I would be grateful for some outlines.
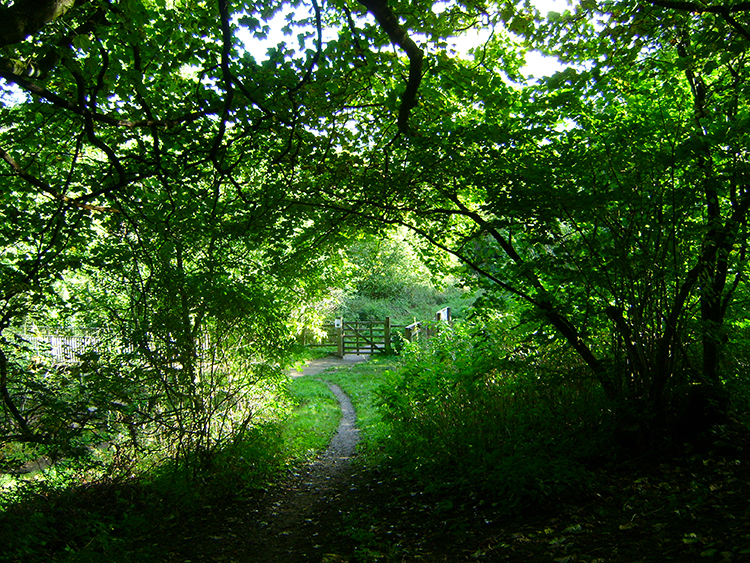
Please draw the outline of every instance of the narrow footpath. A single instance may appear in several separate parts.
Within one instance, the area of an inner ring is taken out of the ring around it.
[[[337,431],[326,450],[311,464],[303,469],[290,480],[270,491],[264,501],[265,511],[257,518],[257,527],[254,533],[254,553],[249,560],[264,563],[336,562],[346,560],[336,547],[341,523],[340,501],[342,496],[348,494],[351,474],[350,461],[354,454],[360,436],[356,424],[356,413],[348,396],[336,384],[326,383],[338,400],[343,415]],[[343,359],[327,358],[310,361],[301,373],[293,373],[292,377],[310,377],[327,370],[366,360],[367,356],[352,356]]]

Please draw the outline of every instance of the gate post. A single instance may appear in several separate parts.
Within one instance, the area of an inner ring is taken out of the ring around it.
[[[384,347],[386,355],[391,353],[391,326],[390,322],[391,320],[389,316],[386,316],[384,323]]]
[[[445,321],[449,323],[452,321],[451,314],[451,307],[446,307],[436,313],[436,321],[440,322],[441,321]]]
[[[405,327],[405,339],[410,342],[413,342],[416,337],[418,336],[421,325],[421,322],[415,322]]]
[[[344,350],[343,327],[343,318],[338,318],[334,320],[334,324],[336,331],[337,351],[337,355],[342,358],[344,357]]]

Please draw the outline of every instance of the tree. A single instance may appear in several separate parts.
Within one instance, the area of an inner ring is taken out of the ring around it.
[[[747,38],[743,7],[656,1],[649,5],[583,3],[543,21],[529,5],[456,3],[438,8],[433,2],[330,2],[324,9],[314,0],[305,12],[295,4],[207,2],[17,2],[3,10],[4,20],[24,25],[0,28],[5,55],[0,76],[16,90],[4,98],[0,151],[9,188],[1,204],[17,226],[4,226],[4,247],[15,249],[3,260],[1,331],[24,318],[40,295],[52,295],[53,281],[86,258],[92,266],[106,263],[133,285],[131,313],[146,313],[142,333],[164,325],[163,342],[174,342],[182,366],[190,373],[196,332],[221,317],[234,301],[259,303],[248,295],[294,285],[301,255],[312,255],[317,265],[343,230],[382,223],[407,225],[437,247],[454,253],[486,281],[526,303],[576,351],[613,400],[632,397],[648,402],[648,414],[663,422],[684,383],[699,381],[719,387],[727,311],[743,276],[745,248],[745,58]],[[571,68],[539,84],[524,84],[519,72],[523,50],[510,34],[584,68]],[[263,56],[249,52],[239,37],[266,37],[271,17],[283,13],[297,46],[279,42]],[[493,26],[496,34],[467,61],[452,55],[445,40],[459,30]],[[5,409],[26,437],[34,435],[18,406],[7,370],[1,371]],[[243,282],[261,291],[236,291]],[[86,253],[93,240],[101,244],[96,253]]]
[[[539,83],[511,89],[502,75],[517,76],[508,42],[487,45],[474,64],[447,61],[422,81],[423,104],[417,111],[420,132],[379,160],[384,184],[361,195],[354,203],[330,197],[319,205],[351,209],[365,217],[407,225],[434,245],[456,255],[492,289],[514,295],[575,350],[610,398],[638,411],[640,422],[656,430],[679,420],[679,407],[698,384],[723,407],[721,353],[727,340],[726,319],[735,291],[743,282],[747,237],[747,102],[745,88],[747,40],[739,10],[724,8],[687,13],[689,5],[646,6],[624,3],[603,7],[582,2],[573,13],[551,14],[547,23],[517,28],[535,42],[544,36],[547,49],[584,68],[569,68]]]
[[[6,439],[40,442],[53,438],[54,430],[33,416],[56,392],[41,385],[10,331],[32,315],[44,315],[42,305],[60,301],[60,280],[85,271],[95,283],[96,303],[82,299],[90,309],[101,306],[141,354],[138,378],[147,377],[143,399],[149,406],[164,400],[175,417],[194,404],[195,424],[202,424],[197,339],[202,332],[251,334],[255,358],[277,355],[283,336],[283,318],[296,301],[319,287],[316,277],[330,248],[345,228],[340,221],[354,216],[314,207],[302,198],[313,174],[333,179],[346,175],[349,163],[365,161],[355,155],[342,166],[332,155],[355,154],[376,138],[386,147],[392,138],[407,135],[421,77],[423,54],[384,0],[351,6],[345,2],[331,3],[325,11],[313,0],[309,18],[292,15],[287,31],[297,30],[298,49],[281,42],[261,57],[248,51],[240,37],[266,35],[270,18],[293,4],[128,0],[117,3],[19,0],[2,8],[0,76],[4,81],[0,150],[6,187],[1,204],[12,221],[4,224],[0,314],[0,374]],[[475,16],[452,8],[450,25],[435,25],[434,37]],[[413,18],[426,27],[440,22],[427,2]],[[388,48],[391,40],[405,50],[405,61]],[[105,378],[104,371],[90,362],[88,368]],[[181,436],[194,432],[179,422]],[[370,11],[375,23],[361,17]]]
[[[203,424],[205,403],[196,384],[199,337],[210,329],[227,339],[229,328],[242,323],[251,358],[268,358],[283,345],[284,312],[295,300],[279,297],[300,273],[284,263],[302,256],[306,246],[326,239],[326,232],[311,233],[280,196],[287,183],[284,156],[292,150],[288,122],[270,126],[286,108],[234,102],[230,62],[229,12],[202,3],[188,14],[178,6],[163,7],[156,3],[125,2],[118,5],[83,3],[65,13],[59,10],[28,28],[35,41],[17,42],[24,37],[5,37],[5,44],[15,47],[15,61],[45,61],[44,73],[39,64],[2,70],[2,77],[20,89],[3,107],[2,154],[7,189],[1,202],[9,221],[3,225],[2,330],[17,326],[45,300],[54,299],[55,283],[71,270],[84,268],[125,298],[123,303],[107,305],[126,337],[138,345],[149,366],[148,405],[160,399],[159,412],[177,413],[181,436],[194,435],[184,424],[191,404],[199,417],[189,424]],[[49,405],[57,389],[39,385],[33,370],[8,333],[0,356],[5,438],[37,442],[54,441],[56,429],[34,414]],[[17,2],[10,11],[35,8],[31,3]],[[107,377],[103,370],[91,365],[91,376]],[[146,420],[154,413],[139,409]],[[234,128],[239,121],[250,125],[246,128]]]

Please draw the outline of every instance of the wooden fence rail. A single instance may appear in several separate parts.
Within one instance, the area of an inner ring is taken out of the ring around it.
[[[389,317],[387,317],[382,321],[347,321],[341,318],[329,323],[324,323],[323,328],[325,336],[313,345],[332,348],[338,356],[342,357],[347,354],[355,353],[359,354],[388,353],[392,352],[392,337],[396,331],[405,328],[401,325],[392,325]]]
[[[359,354],[363,353],[370,354],[379,352],[390,353],[392,349],[393,336],[403,330],[403,338],[410,342],[420,335],[429,336],[431,332],[426,329],[426,323],[417,322],[407,326],[391,324],[390,317],[386,317],[384,321],[347,321],[341,317],[333,322],[323,323],[324,336],[307,343],[317,346],[328,347],[335,350],[337,355],[342,357],[346,354],[353,353]],[[435,317],[436,321],[451,322],[451,312],[449,306],[437,312]]]
[[[431,337],[435,329],[434,325],[430,326],[419,321],[405,327],[405,332],[404,339],[411,342],[420,336]],[[436,312],[435,320],[437,323],[444,322],[450,323],[452,321],[451,310],[449,306]]]

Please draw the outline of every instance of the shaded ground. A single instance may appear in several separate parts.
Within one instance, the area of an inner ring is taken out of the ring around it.
[[[170,561],[294,562],[381,562],[532,561],[564,563],[717,562],[750,561],[750,457],[746,432],[730,431],[726,440],[715,447],[703,450],[687,446],[660,459],[656,455],[596,469],[597,488],[584,497],[549,504],[544,509],[502,515],[501,502],[474,498],[460,498],[429,494],[394,480],[387,472],[357,472],[341,467],[326,479],[315,467],[287,484],[260,497],[217,508],[200,526],[201,534],[188,539]]]
[[[197,527],[198,535],[183,537],[170,562],[214,561],[295,563],[300,562],[378,562],[534,561],[563,563],[712,562],[750,561],[750,440],[745,429],[726,429],[721,439],[702,446],[679,445],[668,451],[591,468],[595,485],[587,495],[548,503],[547,507],[510,514],[503,510],[502,499],[463,498],[432,493],[395,479],[387,471],[354,469],[347,463],[356,442],[353,411],[347,399],[334,388],[345,412],[341,428],[329,451],[308,469],[293,477],[285,484],[257,496],[214,509]],[[344,364],[341,360],[324,359],[311,366],[306,375]]]
[[[347,561],[352,550],[350,543],[341,533],[343,509],[352,497],[354,476],[350,463],[359,440],[359,432],[356,426],[356,414],[348,396],[336,384],[326,383],[339,401],[342,416],[338,429],[327,449],[312,463],[289,477],[288,481],[233,506],[217,508],[211,520],[205,520],[199,527],[209,539],[210,549],[205,546],[190,546],[196,537],[181,541],[172,554],[172,561],[227,561],[269,563],[294,563],[328,561]],[[292,372],[291,377],[314,376],[329,369],[345,367],[368,359],[366,355],[348,355],[343,358],[328,357],[310,361],[301,372]],[[212,534],[206,533],[211,529],[217,530]]]
[[[579,497],[554,499],[542,507],[509,514],[500,499],[430,493],[421,486],[402,481],[383,468],[366,469],[349,463],[358,439],[354,410],[345,395],[332,386],[342,406],[342,423],[329,449],[317,460],[277,486],[241,498],[232,492],[198,507],[191,503],[181,509],[165,507],[155,516],[153,503],[143,502],[136,487],[119,486],[83,488],[75,498],[57,504],[52,522],[69,524],[70,530],[49,535],[48,553],[62,554],[75,544],[78,548],[53,560],[78,563],[102,561],[101,551],[119,555],[111,561],[134,563],[230,563],[479,562],[620,563],[694,562],[721,563],[750,561],[750,438],[745,428],[733,425],[701,444],[674,444],[668,450],[590,466],[592,489]],[[127,527],[120,524],[123,536],[105,535],[107,546],[91,545],[89,530],[80,529],[81,541],[70,540],[82,524],[104,526],[123,510],[139,536],[127,535]],[[317,360],[303,374],[313,376],[323,371],[361,358]],[[3,538],[0,532],[0,561],[27,563],[27,559],[3,557]],[[42,514],[28,513],[26,518],[30,523]]]
[[[337,432],[326,451],[312,464],[281,487],[270,491],[263,499],[264,510],[259,512],[260,517],[255,523],[255,532],[251,541],[255,555],[252,560],[273,563],[282,561],[291,563],[309,561],[320,561],[332,547],[328,533],[337,525],[341,502],[351,482],[350,460],[354,454],[359,435],[356,425],[356,415],[350,400],[337,385],[329,383],[329,387],[338,399],[342,412],[342,418]]]
[[[501,516],[501,501],[485,501],[479,498],[458,499],[427,494],[390,485],[385,478],[370,484],[370,495],[359,505],[361,513],[368,514],[370,536],[360,550],[369,545],[370,561],[529,561],[610,563],[711,561],[715,562],[750,561],[750,460],[747,436],[743,433],[731,447],[697,452],[688,448],[674,457],[646,458],[600,468],[596,474],[597,489],[580,498],[551,503],[544,508]]]
[[[334,557],[336,537],[331,537],[330,532],[338,528],[341,502],[352,480],[350,463],[359,440],[359,432],[356,426],[356,414],[348,396],[336,384],[326,383],[339,401],[342,416],[338,429],[329,446],[310,466],[305,468],[279,488],[270,490],[263,498],[264,509],[258,511],[258,519],[250,542],[253,547],[252,561],[272,563],[284,561],[291,563],[321,560]],[[327,357],[309,361],[301,372],[292,372],[291,377],[311,377],[329,369],[342,367],[367,360],[367,355],[347,355],[343,358]]]

